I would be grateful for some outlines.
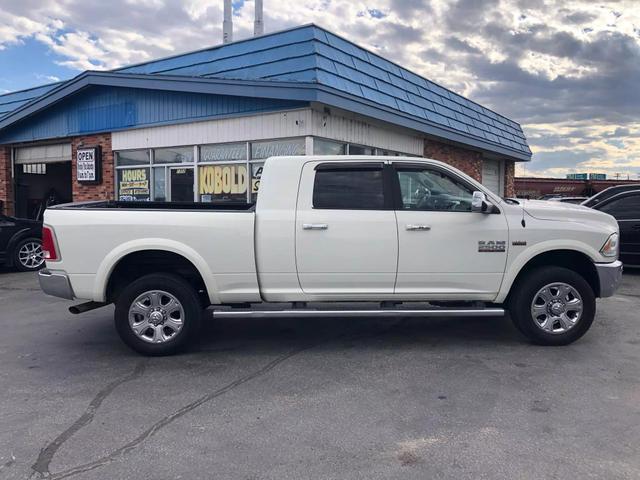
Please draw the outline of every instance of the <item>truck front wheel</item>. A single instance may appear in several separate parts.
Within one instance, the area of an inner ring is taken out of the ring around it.
[[[553,346],[570,344],[584,335],[590,327],[595,317],[595,295],[589,283],[579,274],[569,269],[549,266],[538,268],[529,272],[516,283],[508,305],[513,323],[527,338],[537,344]]]
[[[176,275],[157,273],[141,277],[124,288],[118,296],[115,311],[115,325],[120,338],[131,348],[141,354],[156,356],[174,354],[184,349],[199,329],[202,312],[201,304],[196,291],[188,282]]]

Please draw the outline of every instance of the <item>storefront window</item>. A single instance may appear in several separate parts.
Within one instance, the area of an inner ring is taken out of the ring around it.
[[[246,163],[238,163],[236,164],[208,165],[202,165],[199,167],[198,196],[201,202],[247,202],[247,168]]]
[[[150,169],[148,168],[130,168],[117,170],[117,187],[118,199],[121,201],[150,201]]]
[[[349,155],[374,155],[374,148],[370,147],[361,146],[355,145],[351,145],[350,143],[349,148]]]
[[[306,138],[294,139],[264,141],[252,143],[245,142],[205,145],[199,146],[197,151],[192,147],[159,148],[151,150],[133,150],[116,153],[116,164],[117,198],[122,201],[193,201],[194,193],[198,202],[239,202],[256,201],[265,159],[272,156],[304,155]],[[331,153],[344,153],[347,145],[336,142],[326,141],[325,150]],[[247,159],[248,147],[252,156]]]
[[[157,167],[153,169],[154,175],[154,190],[153,197],[154,201],[167,201],[166,186],[166,171],[165,167]]]
[[[315,154],[320,155],[345,155],[346,151],[346,144],[328,140],[320,138],[314,138],[313,146]]]
[[[247,143],[242,143],[211,145],[206,145],[201,147],[200,152],[200,162],[219,162],[223,161],[246,160],[247,154]]]
[[[263,159],[274,156],[288,156],[305,155],[305,138],[296,138],[298,139],[269,141],[265,142],[256,142],[251,144],[251,159]]]
[[[119,152],[116,153],[116,166],[142,165],[147,165],[150,163],[149,150],[145,149],[146,150],[135,150]]]
[[[261,178],[264,167],[264,162],[258,163],[251,163],[251,170],[252,174],[251,179],[251,202],[255,202],[257,199],[260,183]]]
[[[194,151],[193,147],[178,147],[174,148],[154,149],[154,164],[184,163],[193,163],[194,159]]]

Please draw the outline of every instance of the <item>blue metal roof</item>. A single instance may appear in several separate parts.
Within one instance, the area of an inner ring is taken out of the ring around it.
[[[41,97],[61,84],[61,82],[51,84],[37,87],[26,90],[18,91],[0,95],[0,120],[2,118],[33,100]]]
[[[193,52],[122,68],[108,73],[125,79],[140,78],[200,80],[212,79],[211,85],[220,85],[215,80],[237,81],[239,87],[250,81],[270,87],[282,84],[281,94],[294,95],[291,99],[318,101],[411,128],[453,141],[504,154],[520,160],[530,160],[531,152],[519,124],[405,69],[318,26],[307,25],[292,29]],[[312,95],[307,91],[295,91],[295,86],[314,87],[318,90]],[[256,96],[258,90],[254,86],[246,88],[244,96]],[[0,116],[0,128],[13,115],[5,113],[5,117]],[[19,93],[0,96],[0,106],[9,104],[4,98]],[[16,105],[26,110],[29,105],[18,101]],[[42,98],[55,93],[47,89]]]
[[[29,142],[41,139],[62,138],[103,131],[114,131],[136,127],[179,123],[189,121],[253,114],[307,106],[308,102],[265,98],[251,98],[240,96],[192,93],[157,89],[127,88],[115,86],[94,85],[84,88],[64,102],[58,102],[25,122],[17,122],[0,131],[0,143],[10,143]]]

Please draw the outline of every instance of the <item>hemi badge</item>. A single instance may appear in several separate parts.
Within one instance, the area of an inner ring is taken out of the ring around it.
[[[526,246],[527,244],[527,242],[525,241],[513,241],[512,244],[514,246]]]

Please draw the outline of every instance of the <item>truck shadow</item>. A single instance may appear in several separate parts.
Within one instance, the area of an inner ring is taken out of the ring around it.
[[[499,318],[331,318],[297,319],[293,318],[281,319],[218,319],[205,323],[198,341],[190,351],[205,352],[235,345],[238,350],[245,348],[249,351],[254,349],[280,351],[290,347],[319,342],[323,343],[323,349],[339,350],[347,348],[411,348],[419,346],[475,345],[514,345],[523,343],[524,339],[512,325],[508,317]]]
[[[360,350],[411,350],[417,348],[463,348],[476,347],[480,349],[525,346],[528,342],[513,326],[508,316],[492,318],[401,318],[327,318],[213,319],[207,314],[197,340],[179,357],[204,355],[215,352],[232,352],[236,355],[272,354],[279,355],[289,350],[307,346],[322,345],[323,351]],[[115,358],[129,355],[136,356],[118,338],[109,315],[106,309],[89,314],[93,319],[86,318],[78,331],[55,339],[53,347],[82,356]]]

